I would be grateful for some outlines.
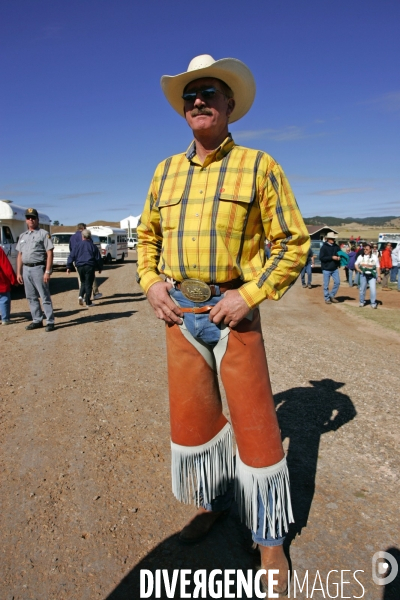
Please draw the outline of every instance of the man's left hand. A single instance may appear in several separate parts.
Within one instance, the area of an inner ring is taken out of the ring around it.
[[[46,273],[44,273],[43,280],[45,284],[48,284],[50,280],[50,274]]]
[[[217,303],[211,311],[209,316],[209,320],[217,324],[223,321],[227,325],[232,328],[236,326],[251,310],[237,290],[228,290],[221,301]]]

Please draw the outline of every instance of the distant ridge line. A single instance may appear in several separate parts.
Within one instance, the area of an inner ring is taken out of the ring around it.
[[[326,216],[314,216],[316,217],[304,218],[305,225],[317,225],[339,226],[347,224],[356,223],[361,225],[374,226],[389,226],[391,227],[396,226],[400,227],[400,216],[393,216],[371,217],[361,218],[349,217],[345,218]]]

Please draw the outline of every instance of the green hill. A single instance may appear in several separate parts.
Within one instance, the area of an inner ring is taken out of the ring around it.
[[[316,216],[309,218],[304,218],[305,224],[310,225],[319,225],[340,226],[346,224],[355,223],[366,226],[382,226],[391,224],[392,220],[400,218],[400,217],[392,216],[375,217],[357,218],[350,217],[346,218],[339,218],[328,216]]]

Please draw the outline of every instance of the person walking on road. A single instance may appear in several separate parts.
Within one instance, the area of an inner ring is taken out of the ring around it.
[[[397,263],[397,288],[399,292],[400,290],[400,242],[399,244],[398,242],[396,247],[392,252],[392,256],[391,254],[392,262],[393,264]]]
[[[356,285],[355,280],[356,275],[355,266],[355,262],[357,258],[356,247],[352,245],[349,252],[348,257],[349,257],[348,268],[348,281],[349,287],[353,287],[353,285]]]
[[[10,318],[11,306],[11,286],[18,285],[18,281],[11,264],[2,248],[0,246],[0,313],[2,325],[7,325],[11,324]]]
[[[69,274],[74,264],[78,271],[80,279],[79,304],[83,306],[85,301],[87,308],[94,305],[91,299],[93,284],[96,269],[101,273],[103,266],[103,261],[98,249],[93,243],[90,230],[84,229],[81,234],[82,244],[75,244],[73,249],[67,261],[67,273]]]
[[[46,316],[46,324],[45,331],[50,332],[54,330],[54,315],[49,286],[50,277],[52,272],[53,258],[53,245],[50,234],[45,230],[39,228],[39,216],[37,210],[33,208],[28,208],[25,216],[28,230],[20,235],[16,248],[18,252],[17,263],[17,279],[19,284],[24,284],[26,296],[28,300],[33,321],[26,329],[31,330],[43,327],[43,311]],[[40,304],[39,297],[41,298],[43,307],[42,311]]]
[[[69,245],[70,253],[76,249],[76,245],[82,244],[82,233],[86,228],[86,223],[78,223],[77,227],[77,231],[72,235],[70,239]],[[94,300],[98,300],[98,299],[102,298],[102,294],[99,290],[97,282],[96,277],[94,277],[93,284],[93,294]],[[81,282],[79,273],[78,269],[76,269],[78,281],[78,286],[80,290],[81,287]],[[78,301],[81,305],[82,297],[79,293]],[[75,269],[76,267],[75,263],[74,265]]]
[[[285,174],[277,162],[266,153],[236,145],[228,129],[228,123],[239,120],[251,107],[255,93],[254,78],[247,66],[239,60],[228,58],[215,61],[209,54],[192,59],[187,71],[176,76],[163,76],[161,85],[167,99],[180,116],[185,118],[195,137],[188,149],[161,162],[156,169],[138,227],[138,279],[157,317],[166,322],[168,373],[170,403],[173,494],[182,502],[196,504],[199,510],[179,534],[181,543],[196,543],[206,535],[216,520],[228,511],[231,503],[231,484],[236,475],[236,496],[241,517],[252,531],[253,539],[260,549],[262,569],[279,569],[277,588],[282,595],[287,587],[288,565],[282,546],[292,516],[288,472],[272,395],[260,322],[259,304],[265,299],[279,300],[295,281],[306,261],[310,243],[308,233]],[[232,427],[223,414],[217,374],[221,375],[229,404]],[[271,241],[271,257],[265,259],[264,238]],[[236,467],[233,459],[232,426],[237,444]]]
[[[360,275],[359,298],[359,307],[365,307],[365,301],[367,286],[369,286],[370,292],[370,298],[371,308],[375,309],[377,308],[376,297],[376,285],[377,281],[380,282],[381,276],[379,260],[376,256],[372,254],[372,245],[368,243],[364,245],[364,254],[359,256],[355,264],[355,268]]]
[[[338,254],[339,250],[339,246],[335,242],[336,235],[332,232],[328,232],[326,236],[326,240],[321,247],[319,255],[323,276],[323,287],[325,303],[330,304],[337,301],[335,297],[340,285],[339,266],[341,258]],[[329,289],[329,285],[331,276],[333,280],[333,287],[331,291]]]
[[[307,261],[301,272],[301,277],[302,287],[312,289],[312,270],[314,266],[314,256],[311,246],[307,256]],[[307,285],[306,282],[306,273],[307,275]]]
[[[390,272],[392,268],[392,260],[391,256],[392,252],[392,243],[387,243],[384,249],[381,254],[380,262],[380,266],[382,274],[382,291],[391,291],[389,287],[389,278]]]
[[[399,267],[399,244],[397,244],[396,248],[392,249],[391,257],[392,261],[392,267],[390,273],[390,282],[392,283],[396,283],[398,275]]]

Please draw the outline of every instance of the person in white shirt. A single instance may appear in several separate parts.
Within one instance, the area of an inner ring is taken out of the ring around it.
[[[355,264],[355,268],[358,273],[360,273],[359,298],[359,307],[365,307],[365,299],[367,287],[369,284],[370,292],[370,302],[371,308],[377,309],[376,298],[376,282],[381,280],[381,276],[379,260],[376,255],[372,255],[372,249],[371,244],[364,244],[364,253],[358,257]]]
[[[395,283],[398,276],[399,266],[399,256],[400,244],[398,243],[396,247],[392,251],[391,257],[392,259],[392,267],[390,273],[390,282]]]

